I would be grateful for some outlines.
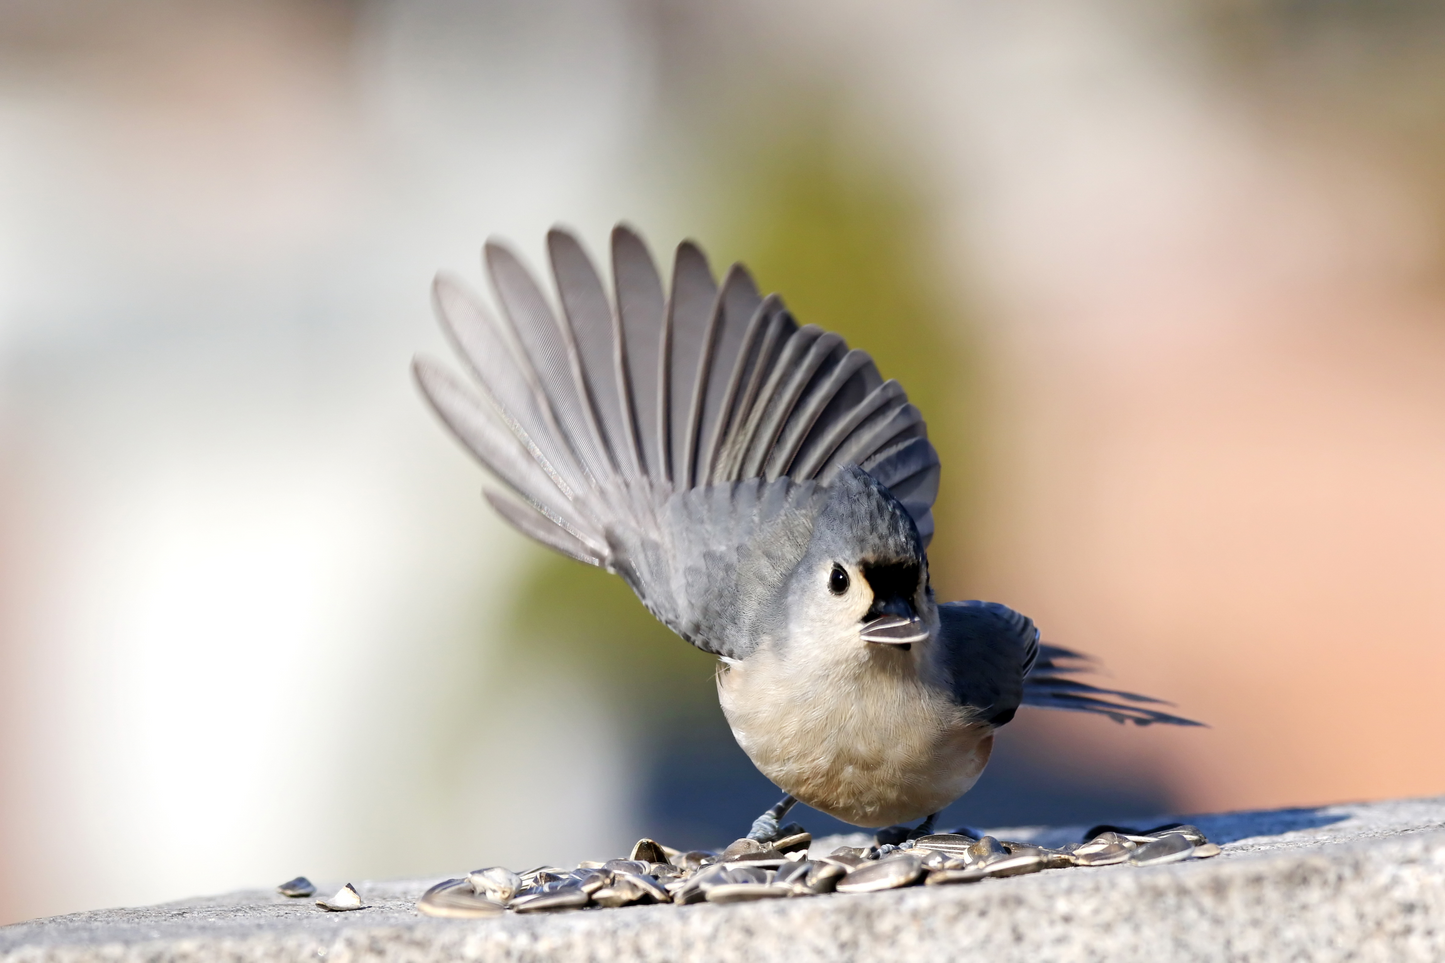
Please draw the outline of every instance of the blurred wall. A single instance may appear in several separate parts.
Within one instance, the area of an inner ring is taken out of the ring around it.
[[[709,661],[656,628],[616,581],[551,558],[503,528],[476,496],[482,478],[422,409],[405,371],[413,351],[444,352],[428,315],[426,285],[438,266],[472,274],[483,237],[506,234],[537,264],[545,227],[564,220],[599,251],[613,220],[633,220],[661,254],[684,234],[703,240],[719,268],[742,257],[807,320],[838,328],[920,398],[946,465],[934,554],[940,596],[998,598],[1034,615],[1049,638],[1103,656],[1120,686],[1171,698],[1212,730],[1162,733],[1053,714],[1020,715],[977,790],[949,811],[959,821],[1061,820],[1445,792],[1439,753],[1445,466],[1438,99],[1445,85],[1445,20],[1429,6],[1397,2],[1346,15],[1327,5],[1220,2],[831,3],[517,2],[11,2],[0,5],[0,920],[274,882],[297,873],[338,880],[597,856],[648,832],[688,842],[730,838],[774,792],[732,745],[712,698]]]

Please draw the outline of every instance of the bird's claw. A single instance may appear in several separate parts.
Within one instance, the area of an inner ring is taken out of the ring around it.
[[[766,843],[774,841],[778,837],[780,826],[780,818],[770,811],[763,814],[754,820],[751,828],[746,837],[760,843]]]

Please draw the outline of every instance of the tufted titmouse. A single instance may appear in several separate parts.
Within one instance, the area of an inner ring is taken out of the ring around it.
[[[576,238],[561,229],[548,234],[560,315],[515,255],[489,241],[484,260],[505,324],[451,276],[438,276],[433,301],[443,325],[476,379],[470,385],[426,358],[413,365],[421,388],[442,419],[513,496],[486,491],[486,499],[514,527],[548,547],[621,576],[653,615],[690,643],[719,657],[719,699],[736,739],[760,770],[789,795],[754,824],[750,837],[766,841],[796,799],[858,826],[882,826],[932,816],[973,787],[990,755],[994,730],[1011,720],[1020,704],[1093,712],[1139,723],[1198,724],[1148,707],[1160,700],[1087,685],[1069,676],[1088,667],[1086,656],[1042,642],[1033,621],[1001,604],[977,601],[936,603],[926,558],[941,467],[921,416],[895,380],[883,381],[869,356],[813,325],[798,326],[777,295],[762,298],[745,268],[735,264],[718,286],[702,251],[690,241],[678,246],[669,294],[639,235],[622,225],[612,231],[612,298]]]

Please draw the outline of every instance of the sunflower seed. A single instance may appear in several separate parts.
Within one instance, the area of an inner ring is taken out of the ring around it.
[[[611,871],[603,869],[588,869],[574,875],[575,884],[582,890],[590,895],[612,883],[613,875]]]
[[[929,873],[925,882],[929,885],[943,885],[976,882],[989,877],[989,873],[984,865],[975,865],[967,868],[947,868]]]
[[[468,919],[496,916],[504,912],[505,906],[501,903],[477,894],[468,878],[446,880],[428,889],[417,902],[417,909],[425,915],[447,918]]]
[[[869,861],[862,856],[858,856],[851,852],[847,852],[843,849],[838,849],[821,859],[828,863],[835,863],[845,869],[856,869]]]
[[[758,854],[748,854],[729,861],[729,865],[744,865],[775,870],[792,861],[786,857],[773,851],[765,851]]]
[[[728,865],[725,877],[726,881],[732,883],[746,883],[763,884],[769,881],[768,869],[749,863],[735,863]]]
[[[1207,842],[1195,847],[1192,856],[1195,858],[1209,858],[1219,855],[1222,851],[1220,846],[1211,842]]]
[[[603,868],[616,872],[627,872],[636,874],[647,873],[650,867],[650,862],[630,859],[613,859],[605,862]]]
[[[1172,823],[1150,829],[1143,830],[1106,824],[1099,825],[1091,828],[1085,835],[1085,841],[1089,841],[1101,835],[1112,834],[1120,836],[1136,843],[1148,842],[1157,835],[1179,828],[1181,824]]]
[[[909,885],[916,881],[922,873],[922,861],[916,856],[909,853],[902,853],[852,870],[835,886],[838,892],[852,893],[873,891],[897,888]]]
[[[1138,865],[1159,865],[1189,858],[1194,848],[1193,844],[1184,835],[1169,833],[1140,846],[1129,855],[1129,862]]]
[[[342,912],[356,910],[364,908],[360,896],[352,884],[348,883],[328,900],[318,900],[317,905],[329,911],[336,912]]]
[[[505,905],[524,886],[521,877],[504,867],[488,867],[471,871],[467,877],[475,894]]]
[[[1124,835],[1110,831],[1102,833],[1081,845],[1074,852],[1078,854],[1084,854],[1114,846],[1122,846],[1128,849],[1133,849],[1137,844]]]
[[[648,899],[654,902],[669,902],[671,897],[665,888],[649,876],[645,875],[618,874],[613,883],[614,887],[620,882],[624,882],[638,891]]]
[[[1042,859],[1044,863],[1044,868],[1060,868],[1073,865],[1073,860],[1064,852],[1028,844],[1013,842],[1003,843],[1011,856],[1032,856]]]
[[[736,840],[723,850],[721,856],[723,860],[734,859],[742,855],[761,852],[766,848],[756,840],[744,837]]]
[[[519,913],[542,912],[573,909],[584,907],[590,902],[590,896],[578,886],[566,886],[550,892],[516,898],[511,905],[512,909]]]
[[[688,887],[674,893],[672,902],[676,905],[690,905],[705,901],[707,890],[712,887]]]
[[[612,908],[644,902],[670,902],[670,896],[662,889],[644,877],[625,873],[616,873],[610,885],[602,888],[592,894],[593,901],[602,906]]]
[[[1009,855],[1007,850],[996,838],[986,834],[968,847],[968,854],[976,860],[986,860]]]
[[[943,869],[945,865],[949,860],[948,855],[942,852],[934,850],[922,850],[921,861],[923,868],[927,871],[933,871]]]
[[[718,858],[718,854],[707,851],[694,850],[683,853],[671,860],[673,864],[686,871],[694,871],[713,862]]]
[[[652,863],[666,863],[668,859],[663,846],[659,843],[649,838],[642,838],[634,844],[629,859]]]
[[[1128,860],[1133,848],[1129,846],[1120,844],[1112,844],[1105,846],[1079,849],[1068,856],[1075,866],[1099,866],[1110,865],[1124,862]]]
[[[813,864],[805,860],[804,861],[792,862],[778,869],[773,881],[777,885],[794,885],[798,888],[806,889],[805,881]]]
[[[1040,871],[1046,867],[1046,860],[1041,856],[1028,854],[991,859],[981,868],[990,877],[1004,877],[1028,874]]]
[[[804,831],[779,838],[772,844],[772,848],[780,853],[787,854],[795,852],[806,852],[812,841],[812,835]]]
[[[281,895],[294,898],[302,898],[312,896],[316,891],[316,886],[303,876],[299,876],[293,879],[278,885],[277,890]]]
[[[773,884],[725,883],[709,888],[704,896],[708,902],[728,903],[780,898],[785,898],[792,895],[790,887]]]
[[[911,842],[911,848],[915,850],[927,850],[941,852],[953,857],[958,857],[968,852],[970,846],[978,841],[974,838],[958,834],[934,834],[917,838]]]
[[[812,862],[803,883],[811,893],[818,894],[830,893],[834,891],[838,882],[847,874],[849,868],[835,862],[827,861]]]
[[[702,901],[705,897],[706,890],[714,886],[733,882],[731,875],[733,864],[715,863],[700,870],[675,889],[671,889],[674,903],[689,904]]]

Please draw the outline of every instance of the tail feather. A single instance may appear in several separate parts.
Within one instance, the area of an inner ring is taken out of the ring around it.
[[[1199,722],[1146,707],[1146,705],[1173,705],[1167,701],[1130,692],[1099,687],[1066,677],[1070,674],[1096,671],[1099,664],[1094,658],[1063,647],[1050,644],[1040,644],[1024,681],[1023,705],[1102,714],[1120,723],[1131,722],[1137,725],[1165,724],[1187,726],[1205,726]]]

